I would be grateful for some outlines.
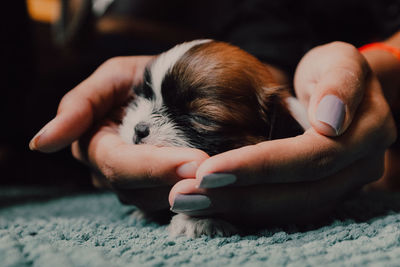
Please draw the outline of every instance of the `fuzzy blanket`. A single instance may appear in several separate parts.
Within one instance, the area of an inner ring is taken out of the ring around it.
[[[22,188],[2,187],[0,191],[0,266],[38,266],[42,267],[87,266],[240,266],[400,266],[400,194],[361,194],[341,205],[333,215],[334,219],[325,225],[300,230],[295,226],[283,229],[266,229],[254,235],[219,238],[202,237],[194,240],[183,237],[168,239],[166,226],[133,218],[131,215],[133,208],[121,204],[112,193],[75,192],[53,188]]]

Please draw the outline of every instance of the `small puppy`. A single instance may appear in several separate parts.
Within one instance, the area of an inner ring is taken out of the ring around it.
[[[201,149],[210,155],[214,155],[232,149],[268,140],[289,137],[303,133],[304,129],[309,127],[306,112],[295,98],[290,95],[289,89],[279,86],[274,80],[267,66],[245,51],[226,43],[209,40],[196,40],[178,45],[157,57],[146,67],[142,83],[134,88],[134,98],[127,106],[119,130],[121,136],[125,142],[136,144],[148,144],[164,146],[191,147]],[[200,219],[182,215],[175,215],[171,222],[170,231],[173,235],[183,234],[194,238],[203,234],[214,235],[228,235],[234,232],[234,228],[225,222],[214,219]]]

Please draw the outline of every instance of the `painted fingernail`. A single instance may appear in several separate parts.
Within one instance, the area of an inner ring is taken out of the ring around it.
[[[196,173],[198,166],[197,162],[193,161],[184,164],[177,168],[176,172],[178,176],[185,178],[191,178],[196,176]]]
[[[234,174],[224,173],[213,173],[207,175],[203,177],[198,187],[201,188],[217,188],[232,184],[236,182],[237,178]]]
[[[318,106],[316,113],[316,119],[328,125],[333,128],[337,135],[339,133],[341,128],[345,117],[345,106],[343,102],[337,96],[333,95],[327,95],[323,97]]]
[[[40,137],[41,136],[42,136],[47,129],[50,122],[44,126],[31,140],[29,144],[29,146],[30,150],[35,151],[33,150],[37,150],[37,144]]]
[[[201,210],[208,208],[211,204],[211,200],[206,196],[205,195],[193,194],[177,194],[174,200],[174,202],[170,210],[177,213],[181,212],[185,212]]]
[[[52,125],[53,125],[56,120],[56,118],[54,118],[43,127],[31,140],[29,144],[29,146],[30,150],[35,151],[33,150],[38,150],[39,146],[38,144],[41,137],[43,137],[48,130],[51,126]]]

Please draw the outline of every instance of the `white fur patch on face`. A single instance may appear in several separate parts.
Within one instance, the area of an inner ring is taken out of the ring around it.
[[[209,39],[204,39],[200,40],[197,40],[180,44],[165,52],[158,56],[158,57],[152,65],[151,68],[151,73],[152,87],[155,94],[157,100],[162,102],[161,87],[163,79],[167,73],[186,52],[193,47],[200,44],[206,43],[212,41]]]
[[[135,138],[135,134],[134,129],[137,124],[143,121],[150,121],[151,115],[153,110],[155,109],[154,102],[141,97],[137,97],[125,110],[126,113],[119,128],[119,133],[125,143],[134,143]]]
[[[188,50],[197,45],[209,42],[212,40],[204,39],[180,44],[158,56],[156,60],[152,64],[150,68],[151,82],[150,86],[154,92],[155,98],[150,100],[142,97],[136,97],[125,110],[126,113],[119,128],[119,134],[126,143],[138,143],[162,146],[194,147],[189,142],[182,131],[180,130],[169,116],[163,106],[163,100],[161,92],[161,88],[164,77],[167,73]],[[139,140],[135,133],[135,126],[142,122],[149,126],[149,135]]]
[[[193,147],[187,140],[182,132],[168,116],[164,108],[154,101],[149,100],[142,97],[137,97],[125,110],[126,113],[119,128],[119,133],[122,139],[127,143],[135,143],[136,141],[140,144],[149,144],[159,146]],[[149,127],[149,135],[139,140],[135,132],[135,126],[140,123],[146,123]]]

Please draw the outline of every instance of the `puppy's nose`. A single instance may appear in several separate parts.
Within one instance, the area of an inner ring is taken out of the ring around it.
[[[149,125],[147,123],[141,122],[137,124],[134,129],[136,137],[135,143],[137,144],[144,138],[148,136],[150,132]]]

